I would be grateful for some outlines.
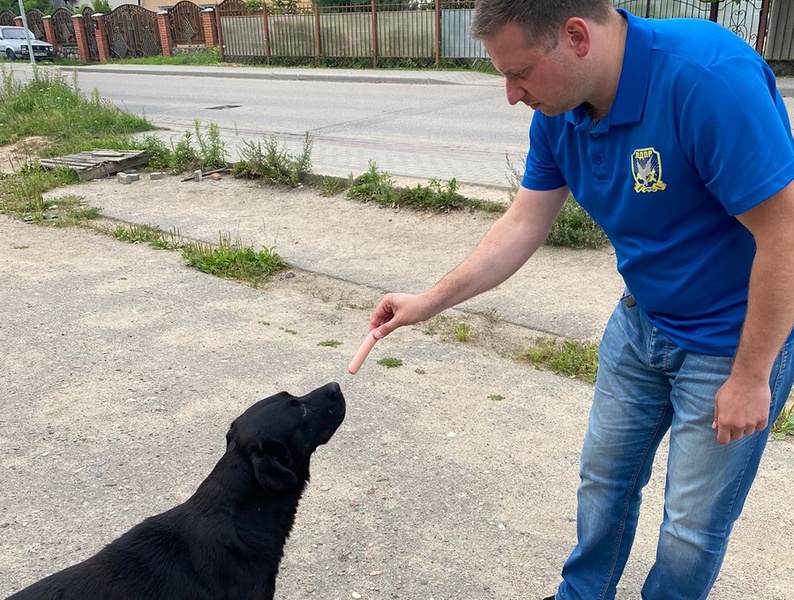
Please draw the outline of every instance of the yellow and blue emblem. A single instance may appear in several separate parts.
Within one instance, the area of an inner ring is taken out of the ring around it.
[[[660,153],[653,148],[642,148],[634,151],[632,155],[632,172],[635,183],[634,188],[635,192],[654,192],[664,190],[667,186],[662,180],[662,167]]]

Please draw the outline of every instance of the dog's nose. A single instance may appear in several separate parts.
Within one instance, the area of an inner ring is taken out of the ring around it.
[[[337,393],[341,392],[341,390],[340,385],[336,382],[332,382],[327,385],[330,392]]]

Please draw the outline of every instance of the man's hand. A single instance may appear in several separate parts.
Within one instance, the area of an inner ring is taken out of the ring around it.
[[[381,339],[399,327],[407,325],[412,325],[430,318],[436,314],[432,308],[426,294],[417,295],[402,293],[390,293],[383,298],[371,315],[370,330],[377,329],[376,339]]]
[[[718,391],[715,397],[715,409],[713,427],[717,432],[717,441],[721,444],[727,444],[731,441],[740,439],[757,431],[762,431],[767,427],[768,423],[771,399],[771,393],[768,381],[756,381],[750,382],[732,375]]]

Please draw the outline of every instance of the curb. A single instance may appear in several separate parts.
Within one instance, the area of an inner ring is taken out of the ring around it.
[[[89,65],[78,67],[68,67],[69,71],[101,73],[105,72],[110,73],[188,77],[204,77],[293,81],[310,81],[352,83],[406,84],[421,85],[450,85],[503,86],[503,81],[500,76],[468,71],[442,71],[434,72],[375,70],[370,71],[364,70],[359,71],[322,69],[299,69],[235,67],[199,67],[185,68],[126,66],[118,65]],[[777,87],[783,97],[794,97],[794,77],[778,77]]]

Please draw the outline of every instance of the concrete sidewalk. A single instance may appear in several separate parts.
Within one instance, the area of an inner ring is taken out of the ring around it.
[[[189,496],[221,455],[228,423],[255,400],[284,389],[299,395],[330,380],[339,380],[348,402],[347,421],[313,460],[312,483],[302,502],[280,572],[277,599],[529,600],[551,595],[575,538],[575,501],[579,454],[593,387],[508,358],[501,352],[543,328],[575,336],[598,331],[621,288],[608,251],[578,253],[547,248],[512,280],[463,311],[447,311],[444,321],[401,329],[379,343],[355,378],[343,372],[366,331],[369,313],[385,289],[419,290],[467,251],[488,224],[488,217],[476,214],[426,215],[318,196],[307,190],[277,190],[238,180],[183,182],[173,178],[126,185],[105,181],[54,192],[76,192],[110,216],[216,242],[219,231],[274,246],[296,268],[257,290],[186,268],[180,255],[81,231],[37,227],[0,216],[0,312],[0,371],[5,392],[0,397],[0,597],[85,557],[145,517],[167,509]],[[794,529],[789,483],[794,475],[794,444],[771,443],[711,600],[743,600],[750,595],[777,600],[794,598],[790,549],[773,534]],[[653,560],[664,491],[664,446],[649,484],[634,549],[618,591],[617,600],[635,600]],[[474,339],[458,343],[448,331],[458,321],[470,324]],[[377,362],[383,358],[400,359],[402,367],[387,368]]]
[[[351,69],[305,68],[223,66],[211,67],[148,66],[138,65],[97,64],[77,68],[78,72],[104,72],[172,76],[208,76],[220,78],[231,78],[300,81],[307,80],[340,82],[395,83],[438,85],[503,86],[502,76],[471,71],[372,69]],[[778,88],[784,97],[794,97],[794,77],[779,77],[777,81]]]

